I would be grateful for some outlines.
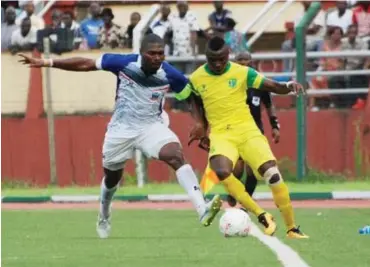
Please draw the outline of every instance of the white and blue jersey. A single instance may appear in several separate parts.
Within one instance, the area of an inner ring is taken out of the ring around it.
[[[141,69],[141,56],[137,54],[103,54],[96,62],[97,69],[109,71],[117,76],[116,100],[113,115],[108,126],[108,131],[110,134],[131,137],[137,135],[150,125],[161,120],[162,107],[165,95],[170,90],[176,93],[181,92],[186,85],[188,81],[186,77],[167,62],[163,62],[160,68],[155,74],[147,76]]]

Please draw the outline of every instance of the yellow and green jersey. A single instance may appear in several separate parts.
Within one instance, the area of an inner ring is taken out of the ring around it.
[[[223,74],[217,75],[211,72],[207,64],[200,67],[190,76],[188,85],[180,92],[175,95],[178,100],[183,100],[189,97],[193,93],[202,99],[207,118],[212,132],[222,132],[230,129],[243,127],[245,130],[257,128],[253,118],[246,103],[247,97],[247,93],[246,88],[252,88],[259,89],[263,83],[265,77],[252,68],[243,66],[235,63],[229,62]]]

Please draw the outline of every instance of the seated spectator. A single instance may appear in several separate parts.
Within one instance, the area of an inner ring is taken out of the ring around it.
[[[162,4],[161,9],[161,17],[157,20],[156,20],[152,23],[151,28],[152,32],[162,38],[166,39],[166,34],[169,30],[170,24],[169,16],[171,11],[170,7],[166,4]],[[165,55],[169,55],[170,53],[169,40],[165,40],[166,44],[165,51]]]
[[[232,53],[235,54],[247,51],[248,50],[247,41],[245,35],[236,30],[235,29],[236,22],[232,18],[228,18],[224,21],[226,21],[226,31],[224,35],[225,42],[230,48]]]
[[[342,46],[342,42],[341,40],[344,34],[340,27],[331,27],[328,31],[328,38],[324,42],[321,51],[328,52],[336,51],[340,51]],[[341,89],[346,88],[346,84],[345,77],[341,76],[330,76],[326,77],[317,77],[316,80],[319,81],[320,88]],[[345,107],[348,105],[348,101],[346,100],[346,96],[334,95],[329,98],[323,97],[318,99],[316,103],[320,107],[328,107],[329,105],[332,107]],[[342,70],[344,67],[344,61],[340,58],[322,58],[320,61],[320,65],[319,70],[326,71],[331,71]]]
[[[11,44],[11,40],[13,32],[19,27],[15,24],[16,15],[15,8],[11,6],[10,6],[6,9],[5,14],[5,20],[6,21],[1,24],[1,47],[2,51],[7,50]]]
[[[52,21],[51,25],[47,25],[51,28],[54,29],[61,28],[62,18],[63,13],[60,10],[56,9],[52,11],[52,13],[51,17]]]
[[[141,15],[137,12],[133,12],[130,17],[130,23],[125,34],[125,46],[129,48],[133,48],[133,37],[134,29],[141,19]],[[146,34],[152,33],[152,32],[151,28],[148,28]]]
[[[319,51],[325,36],[325,13],[322,9],[316,16],[312,22],[308,27],[306,31],[306,51]],[[308,10],[310,6],[312,1],[303,1],[302,3],[304,8],[303,13],[299,14],[294,22],[295,27],[298,24],[304,15],[304,13]],[[282,52],[292,52],[294,49],[293,40],[285,40],[282,45]],[[285,59],[287,60],[283,60],[283,71],[286,72],[292,71],[293,60]]]
[[[363,39],[367,43],[370,39],[370,2],[368,1],[358,1],[357,5],[353,10],[353,15],[352,20],[353,24],[357,25],[358,27],[358,33],[359,37]]]
[[[61,28],[65,28],[69,29],[74,32],[74,46],[77,50],[82,41],[82,37],[80,31],[80,25],[74,20],[74,16],[72,12],[69,11],[65,11],[62,16],[62,19]]]
[[[89,7],[89,13],[90,17],[85,19],[81,22],[80,31],[83,38],[83,42],[82,47],[84,49],[93,49],[98,48],[98,36],[100,27],[102,27],[104,23],[100,16],[101,9],[100,5],[96,2],[92,2]]]
[[[226,20],[227,18],[231,18],[232,14],[229,10],[223,8],[224,1],[214,1],[214,3],[215,11],[210,14],[208,18],[210,26],[206,31],[211,30],[216,34],[221,34],[227,30]]]
[[[16,20],[16,24],[20,26],[24,18],[26,17],[30,19],[31,21],[31,26],[37,30],[44,29],[45,24],[43,19],[34,14],[35,7],[33,1],[28,1],[23,5],[24,10],[26,13],[25,17],[23,16],[19,16]]]
[[[358,51],[363,50],[367,50],[367,44],[357,36],[358,32],[357,25],[351,25],[348,30],[348,38],[342,42],[341,50],[353,50]],[[362,57],[347,57],[344,61],[344,65],[346,70],[360,70],[365,68],[365,64],[366,58]],[[349,88],[365,88],[369,85],[369,80],[368,76],[364,75],[352,75],[348,77],[348,84]],[[355,94],[353,95],[348,95],[348,100],[353,106],[358,108],[361,105],[365,104],[364,97],[362,94]]]
[[[31,26],[31,21],[29,17],[27,17],[22,20],[20,28],[14,31],[11,38],[11,44],[9,48],[12,53],[14,54],[20,51],[31,51],[34,47],[37,41],[37,30]]]
[[[348,9],[347,6],[347,2],[342,0],[343,1],[337,1],[336,3],[337,9],[331,12],[327,15],[326,23],[327,27],[331,27],[336,26],[341,27],[344,33],[346,34],[347,32],[348,27],[352,24],[352,18],[353,14],[352,10]]]
[[[123,45],[123,41],[124,35],[122,31],[121,27],[116,24],[113,23],[114,16],[111,8],[104,8],[101,14],[102,17],[104,22],[104,25],[100,28],[98,38],[98,45],[100,48],[107,49],[113,49],[119,47]]]

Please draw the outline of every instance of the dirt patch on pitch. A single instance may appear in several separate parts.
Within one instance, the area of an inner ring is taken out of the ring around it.
[[[2,203],[2,210],[33,210],[54,209],[64,210],[75,209],[98,209],[99,205],[97,202],[89,203],[53,203]],[[370,208],[370,200],[305,200],[303,201],[293,201],[294,208]],[[113,205],[114,209],[140,209],[169,210],[192,209],[191,203],[187,202],[123,202],[115,201]],[[273,201],[259,201],[259,204],[264,208],[275,208]],[[229,206],[224,202],[224,208]]]

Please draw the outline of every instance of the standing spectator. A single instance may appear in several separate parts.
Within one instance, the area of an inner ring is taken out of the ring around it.
[[[353,50],[357,51],[362,50],[367,50],[367,45],[364,41],[357,37],[358,31],[357,25],[351,25],[348,30],[348,39],[343,41],[341,48],[343,50]],[[365,62],[366,58],[362,57],[346,57],[344,63],[346,70],[360,70],[365,68]],[[369,85],[369,80],[368,76],[360,75],[352,75],[348,77],[348,82],[349,88],[365,88]],[[365,103],[364,99],[361,98],[362,94],[355,94],[353,95],[348,95],[347,99],[350,104],[357,107]]]
[[[98,44],[100,48],[107,49],[113,49],[118,47],[122,45],[124,36],[122,32],[121,27],[116,24],[113,23],[114,15],[111,8],[104,8],[101,14],[102,18],[103,18],[104,24],[100,29],[98,37]]]
[[[354,24],[358,26],[358,34],[365,42],[369,41],[370,37],[370,2],[368,1],[358,1],[357,5],[353,10],[353,15],[352,19],[353,23]]]
[[[198,22],[196,16],[190,11],[188,11],[188,5],[186,1],[178,1],[177,6],[178,10],[178,14],[174,15],[170,22],[170,29],[168,29],[172,32],[173,52],[173,56],[195,56],[196,54],[197,33],[199,30]],[[194,67],[193,63],[188,63],[177,66],[183,73],[190,73],[193,71]]]
[[[336,3],[337,9],[331,12],[327,15],[326,24],[329,27],[337,26],[342,28],[343,31],[346,35],[349,26],[352,24],[352,18],[353,14],[352,10],[348,9],[347,6],[347,2],[342,0],[343,1],[337,1]]]
[[[216,34],[225,32],[227,29],[226,20],[227,18],[231,18],[232,13],[228,10],[223,8],[224,1],[214,1],[214,3],[215,11],[210,14],[208,18],[210,26],[210,28],[206,30],[212,29],[211,30]]]
[[[130,17],[130,23],[125,34],[125,46],[129,48],[133,48],[133,39],[134,29],[140,21],[141,19],[141,15],[137,12],[133,12]],[[146,32],[146,34],[152,33],[152,31],[149,27]]]
[[[10,6],[6,9],[5,14],[5,20],[6,21],[1,24],[1,47],[2,51],[7,50],[11,44],[11,40],[13,32],[19,27],[15,24],[16,15],[15,8],[11,6]]]
[[[162,4],[161,9],[161,16],[159,20],[154,21],[151,27],[152,32],[157,35],[164,39],[166,39],[166,34],[169,30],[170,26],[169,14],[170,16],[171,11],[170,7],[166,4]],[[166,44],[165,49],[165,55],[169,55],[170,53],[170,48],[168,44],[170,42],[167,40],[165,40]]]
[[[103,21],[100,17],[101,8],[100,5],[96,2],[92,2],[89,7],[89,13],[90,17],[85,19],[81,23],[80,29],[84,44],[88,46],[86,47],[92,49],[98,48],[98,36],[100,27],[103,26],[104,22]]]
[[[328,31],[328,38],[324,41],[322,51],[325,52],[340,51],[342,46],[341,40],[344,34],[340,27],[331,27]],[[344,76],[331,76],[327,78],[325,77],[320,77],[318,78],[321,84],[320,88],[341,89],[346,88],[346,82]],[[322,58],[320,61],[320,65],[319,70],[328,71],[333,71],[340,70],[344,68],[344,61],[340,58]],[[346,100],[346,96],[335,95],[330,97],[332,101],[331,106],[344,107],[349,104]],[[326,104],[331,103],[327,102]]]
[[[62,16],[62,19],[61,28],[65,28],[70,30],[74,32],[74,46],[76,50],[82,42],[82,37],[80,31],[80,25],[74,20],[74,16],[72,12],[70,11],[65,11]]]
[[[20,51],[28,51],[32,50],[36,43],[37,39],[36,29],[31,26],[31,20],[28,16],[22,20],[20,28],[14,31],[11,38],[11,46],[9,47],[10,51],[14,54]]]
[[[44,29],[45,24],[43,19],[41,18],[40,18],[34,14],[35,7],[33,1],[27,1],[24,5],[23,7],[25,12],[26,12],[26,17],[30,19],[31,23],[31,26],[38,30]],[[17,18],[16,23],[17,25],[21,25],[22,21],[23,21],[24,17],[20,16],[21,17]]]
[[[247,43],[245,35],[236,30],[235,29],[236,22],[232,18],[228,18],[225,20],[226,30],[226,31],[224,35],[225,42],[230,48],[233,54],[241,53],[247,51],[248,49]]]

